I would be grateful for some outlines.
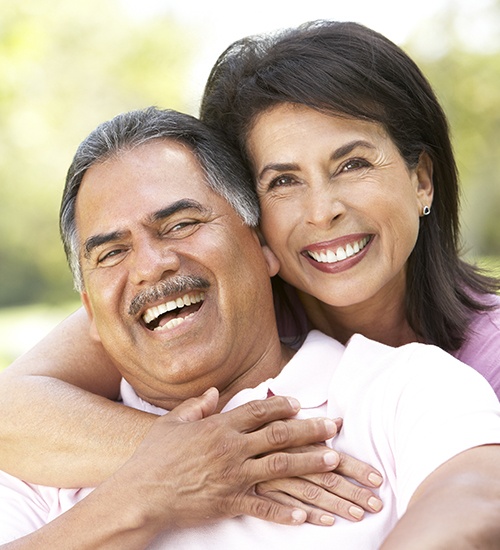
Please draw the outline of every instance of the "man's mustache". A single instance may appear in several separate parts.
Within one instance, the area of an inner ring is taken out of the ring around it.
[[[194,290],[205,290],[210,287],[210,283],[205,279],[201,277],[191,276],[177,276],[160,281],[155,285],[140,292],[135,296],[131,302],[128,312],[129,315],[136,316],[147,304],[152,303],[175,294],[183,293]]]

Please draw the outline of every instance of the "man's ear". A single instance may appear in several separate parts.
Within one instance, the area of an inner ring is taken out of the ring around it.
[[[269,276],[272,277],[278,273],[280,268],[280,264],[278,259],[272,251],[267,245],[263,244],[262,246],[262,250],[268,269]]]
[[[416,169],[417,185],[416,191],[419,202],[422,208],[425,206],[431,207],[433,199],[434,190],[433,179],[433,164],[431,159],[427,152],[423,152],[420,156],[418,164]]]
[[[91,304],[88,294],[84,291],[81,291],[81,297],[82,303],[86,311],[90,321],[89,333],[92,339],[96,341],[101,342],[100,337],[95,324],[95,321]]]

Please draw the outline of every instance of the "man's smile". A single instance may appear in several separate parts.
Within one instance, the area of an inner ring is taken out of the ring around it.
[[[142,318],[146,326],[149,330],[167,330],[176,327],[186,319],[194,314],[200,307],[205,298],[205,292],[193,292],[147,309],[143,315]]]

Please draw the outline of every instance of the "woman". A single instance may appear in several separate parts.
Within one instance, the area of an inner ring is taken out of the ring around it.
[[[411,59],[388,39],[358,24],[318,21],[272,36],[243,39],[229,47],[219,58],[207,82],[200,117],[238,144],[254,173],[262,211],[261,227],[266,240],[280,260],[282,278],[298,289],[299,298],[312,325],[345,342],[355,332],[394,346],[417,340],[438,345],[485,375],[500,396],[500,319],[497,281],[487,277],[459,258],[458,179],[446,118],[428,82]],[[354,244],[360,249],[353,254],[344,247]],[[345,233],[362,233],[349,239]],[[340,245],[340,256],[332,256]],[[329,250],[330,258],[321,257]]]
[[[393,346],[417,340],[437,344],[483,373],[500,393],[500,376],[496,361],[500,345],[497,282],[482,275],[458,258],[458,195],[456,171],[445,117],[431,89],[415,65],[399,48],[373,31],[352,23],[319,22],[269,38],[244,40],[231,46],[218,61],[207,84],[201,114],[206,122],[224,131],[228,139],[237,143],[254,172],[262,209],[262,231],[282,264],[281,277],[299,289],[297,295],[277,280],[282,327],[286,335],[298,339],[313,325],[345,342],[355,331]],[[66,385],[71,384],[112,399],[118,395],[118,376],[101,351],[84,338],[87,321],[81,311],[70,319],[3,376],[3,440],[0,465],[17,476],[28,473],[37,483],[90,485],[100,481],[127,459],[150,425],[151,419]],[[19,442],[19,405],[28,394],[22,438]],[[46,459],[37,472],[32,462],[33,449],[43,449]],[[69,457],[74,467],[54,477],[46,461],[50,459],[54,468],[67,465]],[[64,414],[66,431],[62,434],[58,419]],[[81,407],[88,411],[83,427]],[[296,323],[289,323],[293,311]]]

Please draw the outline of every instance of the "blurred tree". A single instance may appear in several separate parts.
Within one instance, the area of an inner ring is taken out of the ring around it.
[[[152,105],[187,110],[187,83],[196,40],[194,34],[178,25],[168,14],[142,19],[133,18],[118,0],[74,2],[59,0],[25,0],[21,2],[3,2],[0,14],[0,189],[0,306],[43,301],[53,302],[74,296],[57,229],[58,206],[66,172],[78,143],[100,122],[126,110]]]
[[[442,102],[449,117],[453,140],[463,188],[462,223],[466,249],[473,256],[500,256],[500,0],[479,3],[461,11],[454,2],[449,2],[439,17],[426,23],[425,29],[420,29],[408,46],[432,83]]]

